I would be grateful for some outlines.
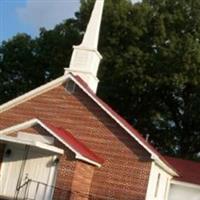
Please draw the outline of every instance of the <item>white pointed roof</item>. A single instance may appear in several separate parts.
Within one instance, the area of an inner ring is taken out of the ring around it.
[[[94,6],[91,17],[86,30],[83,40],[80,46],[90,49],[97,49],[98,45],[99,37],[100,27],[102,18],[102,14],[104,5],[104,0],[96,0],[96,2]]]

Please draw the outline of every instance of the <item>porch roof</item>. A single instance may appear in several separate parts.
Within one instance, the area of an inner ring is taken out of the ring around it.
[[[10,134],[14,132],[16,132],[29,128],[36,126],[34,125],[38,125],[41,127],[57,139],[73,152],[75,153],[75,158],[89,163],[98,167],[101,167],[104,161],[85,145],[74,137],[70,132],[61,128],[59,128],[53,125],[48,122],[45,122],[38,119],[31,119],[31,120],[18,124],[0,131],[0,140],[4,138],[4,137],[8,137],[12,139],[13,138],[8,136],[8,134]],[[34,144],[31,145],[39,145],[40,142],[37,142],[37,144],[33,142]],[[21,140],[17,140],[18,143],[22,142]]]
[[[20,138],[3,135],[0,135],[0,142],[7,143],[11,143],[25,145],[31,146],[41,149],[53,152],[59,154],[64,154],[64,150],[61,149],[57,147],[50,145],[48,145],[44,143],[38,141],[28,140],[18,139]]]

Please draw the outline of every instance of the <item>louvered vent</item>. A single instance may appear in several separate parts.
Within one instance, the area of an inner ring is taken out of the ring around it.
[[[68,80],[67,81],[65,85],[65,89],[69,94],[73,94],[74,93],[76,88],[76,84],[70,79]]]

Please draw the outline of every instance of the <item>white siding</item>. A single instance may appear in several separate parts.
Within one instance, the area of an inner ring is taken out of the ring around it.
[[[171,177],[170,175],[161,168],[154,162],[152,162],[152,165],[149,180],[148,187],[147,191],[146,200],[167,200],[168,198],[169,185]],[[158,183],[158,176],[160,176],[160,180],[158,185]],[[156,187],[158,187],[157,189],[157,193],[156,191]]]
[[[198,187],[191,187],[189,183],[188,185],[186,184],[176,184],[172,183],[170,187],[169,196],[169,200],[200,200],[200,186]]]

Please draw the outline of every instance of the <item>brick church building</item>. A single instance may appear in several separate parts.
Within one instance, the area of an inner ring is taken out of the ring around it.
[[[75,45],[69,68],[65,69],[64,75],[23,95],[0,106],[0,200],[10,199],[61,200],[84,200],[88,199],[109,200],[186,200],[187,194],[195,200],[200,200],[200,164],[195,162],[176,159],[163,156],[150,144],[142,137],[140,133],[129,124],[96,95],[99,81],[97,75],[99,64],[102,57],[97,49],[104,2],[104,0],[96,0],[93,11],[82,42],[79,46]]]

